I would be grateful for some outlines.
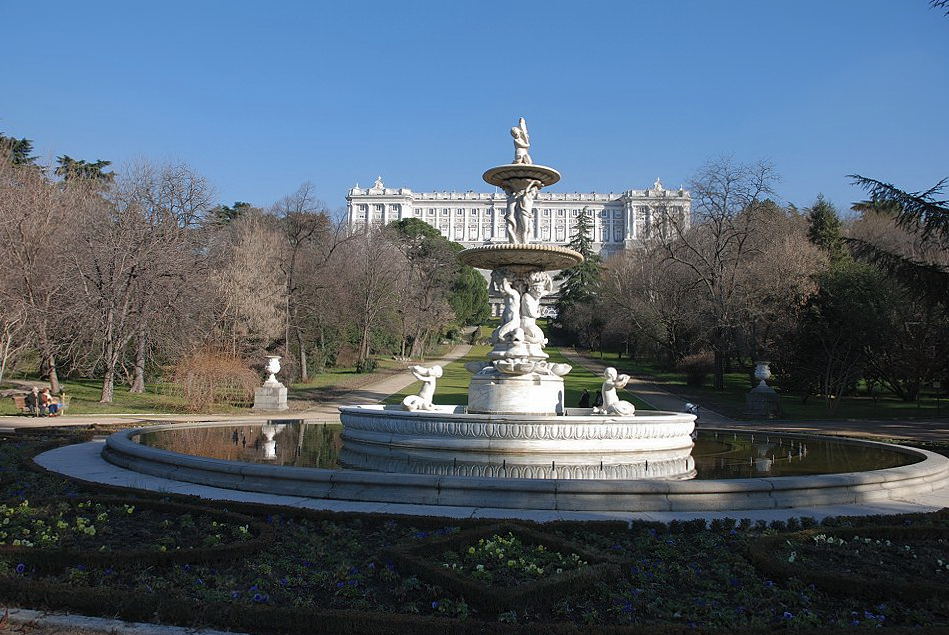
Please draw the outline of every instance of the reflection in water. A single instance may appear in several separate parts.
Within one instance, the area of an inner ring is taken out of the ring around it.
[[[234,425],[174,429],[143,433],[136,439],[143,444],[180,453],[228,460],[305,467],[367,469],[387,472],[523,478],[682,478],[719,479],[804,475],[862,471],[889,468],[916,462],[920,459],[875,446],[855,445],[830,440],[804,439],[765,434],[700,432],[690,455],[687,451],[627,455],[585,456],[580,460],[568,454],[548,455],[496,455],[439,451],[414,451],[383,446],[368,448],[364,445],[346,448],[341,438],[342,425],[284,419]]]

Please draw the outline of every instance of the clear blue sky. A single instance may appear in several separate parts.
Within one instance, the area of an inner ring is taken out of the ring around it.
[[[242,200],[265,206],[310,180],[330,207],[342,207],[347,188],[382,175],[387,185],[423,190],[489,190],[479,177],[485,169],[513,158],[508,128],[523,114],[529,121],[534,161],[558,168],[565,178],[554,189],[565,191],[615,191],[648,186],[658,176],[675,187],[710,157],[728,153],[743,161],[769,157],[781,172],[780,199],[806,206],[821,191],[842,209],[862,196],[844,177],[853,172],[888,180],[910,189],[926,188],[949,174],[949,18],[923,0],[824,0],[548,2],[315,2],[173,1],[19,2],[0,0],[4,53],[0,61],[0,132],[32,139],[45,161],[59,154],[119,164],[139,158],[185,160],[214,184],[221,202]]]

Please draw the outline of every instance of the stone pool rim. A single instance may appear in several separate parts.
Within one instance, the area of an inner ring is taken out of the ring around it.
[[[765,431],[759,432],[787,438],[830,440],[848,445],[873,446],[923,459],[913,464],[877,470],[820,475],[708,480],[610,480],[522,479],[424,475],[255,464],[187,455],[147,446],[132,440],[137,434],[187,428],[208,428],[255,424],[239,420],[159,425],[116,432],[107,438],[101,456],[109,463],[133,471],[174,480],[235,490],[343,501],[570,511],[708,511],[758,509],[777,509],[901,500],[949,486],[949,458],[930,451],[868,440],[804,433]],[[700,431],[745,435],[759,433],[751,430],[714,427]]]

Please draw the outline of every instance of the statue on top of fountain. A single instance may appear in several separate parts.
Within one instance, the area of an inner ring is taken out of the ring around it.
[[[514,141],[515,153],[513,164],[532,164],[531,158],[528,152],[530,147],[530,140],[525,118],[520,116],[518,126],[512,127],[510,131]]]

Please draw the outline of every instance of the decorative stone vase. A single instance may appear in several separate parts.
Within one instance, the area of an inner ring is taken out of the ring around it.
[[[271,374],[265,383],[265,385],[271,386],[280,385],[280,382],[276,379],[275,375],[280,372],[281,368],[280,362],[281,356],[267,356],[268,360],[266,366],[266,370]]]
[[[268,356],[268,361],[265,368],[270,375],[263,385],[255,390],[255,397],[253,409],[258,410],[288,410],[287,397],[287,388],[277,380],[275,376],[281,369],[280,362],[279,364],[280,356]]]
[[[754,373],[755,378],[760,380],[759,387],[767,386],[766,381],[773,376],[769,368],[770,362],[768,361],[757,361]]]

